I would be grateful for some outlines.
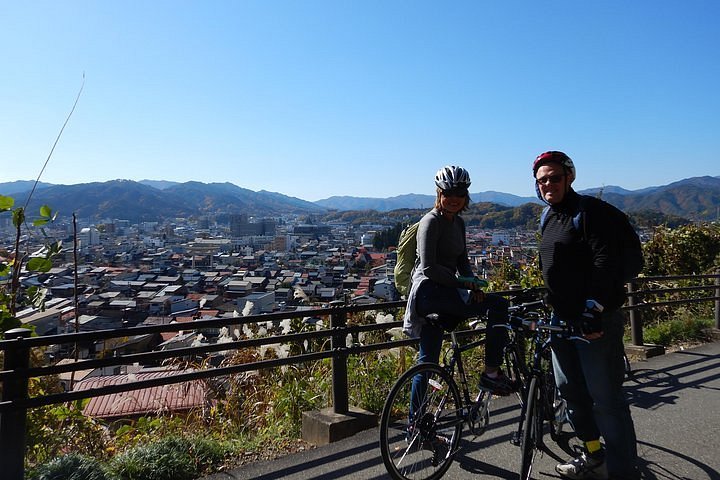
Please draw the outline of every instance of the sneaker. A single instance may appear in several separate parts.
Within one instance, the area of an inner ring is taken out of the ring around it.
[[[563,478],[574,479],[586,479],[607,480],[608,476],[607,467],[605,461],[604,454],[602,451],[592,455],[583,452],[580,456],[571,459],[567,462],[556,465],[555,469]]]
[[[494,378],[490,377],[485,373],[483,372],[480,379],[480,388],[491,391],[495,395],[505,396],[517,391],[517,384],[514,382],[503,373],[499,372],[498,376]]]

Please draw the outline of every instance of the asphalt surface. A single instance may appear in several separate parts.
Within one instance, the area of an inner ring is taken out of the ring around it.
[[[638,448],[643,480],[720,480],[720,341],[634,363],[634,377],[626,382],[638,439]],[[374,428],[338,442],[307,451],[289,455],[276,460],[256,463],[206,477],[201,480],[264,479],[353,479],[389,479],[382,461],[378,445],[378,429]],[[493,401],[489,428],[480,438],[473,438],[465,429],[459,452],[444,479],[516,479],[520,453],[509,441],[520,413],[516,398],[504,397]],[[549,450],[535,461],[533,471],[537,480],[559,479],[553,468],[558,461],[567,459],[576,440],[570,432],[557,445],[546,435]]]

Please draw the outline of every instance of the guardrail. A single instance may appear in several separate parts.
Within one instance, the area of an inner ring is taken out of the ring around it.
[[[2,386],[2,397],[0,401],[0,462],[5,480],[21,480],[23,476],[26,436],[27,409],[105,395],[228,375],[255,370],[330,358],[332,363],[332,397],[334,413],[347,414],[349,410],[348,393],[347,358],[352,355],[416,344],[418,339],[405,339],[362,345],[346,346],[346,336],[363,332],[382,331],[401,326],[401,321],[362,325],[347,325],[348,315],[368,311],[397,311],[405,306],[404,300],[367,305],[344,305],[318,309],[229,318],[199,320],[189,323],[146,326],[36,337],[31,337],[28,329],[13,329],[5,333],[5,340],[0,340],[0,351],[4,351],[4,365],[0,375]],[[237,365],[186,372],[170,376],[78,391],[72,391],[28,398],[28,382],[31,378],[104,367],[138,364],[148,364],[174,358],[205,355],[216,352],[283,343],[301,342],[312,339],[329,339],[329,348],[321,351]],[[102,358],[82,360],[69,364],[34,367],[30,365],[30,349],[62,344],[74,345],[108,339],[190,330],[214,329],[263,322],[273,322],[302,317],[326,317],[330,320],[328,329],[309,332],[278,335],[162,351],[154,351]],[[629,311],[631,322],[632,344],[643,345],[640,312],[644,309],[668,305],[715,301],[715,327],[720,329],[720,274],[706,275],[663,277],[642,277],[628,284],[628,302],[623,308]],[[666,281],[690,281],[715,278],[713,285],[697,285],[664,289],[648,288],[641,290],[637,286]],[[712,296],[656,301],[647,301],[648,297],[673,293],[702,291],[713,290]],[[518,295],[518,289],[497,293],[505,295]],[[460,335],[474,335],[478,332],[467,331]],[[536,295],[543,289],[535,289]]]
[[[642,311],[646,309],[667,306],[714,301],[714,329],[720,329],[720,272],[713,274],[638,277],[626,285],[627,293],[627,303],[622,308],[628,312],[630,321],[631,335],[631,345],[641,346],[644,344],[642,331],[643,323],[641,319]],[[713,278],[715,283],[703,285],[689,285],[680,287],[660,288],[650,288],[638,289],[639,286],[646,286],[653,283],[661,283],[675,281],[689,282]],[[700,296],[692,298],[677,298],[662,300],[647,300],[651,297],[664,296],[669,294],[687,292],[702,292],[713,291],[709,296]]]

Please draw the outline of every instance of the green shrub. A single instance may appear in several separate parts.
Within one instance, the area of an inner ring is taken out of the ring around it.
[[[228,442],[206,437],[193,437],[192,442],[191,454],[193,455],[195,464],[199,469],[203,473],[216,470],[233,452],[233,446]]]
[[[28,429],[26,461],[27,466],[42,464],[70,452],[83,455],[87,458],[102,458],[107,457],[107,438],[101,424],[90,417],[86,417],[82,412],[82,405],[89,400],[84,400],[71,403],[46,406],[28,410]],[[29,391],[31,395],[45,395],[56,393],[49,380],[31,379],[29,385]]]
[[[108,480],[112,478],[107,471],[101,462],[91,457],[74,453],[58,457],[42,465],[29,475],[30,480]]]
[[[385,352],[374,352],[365,354],[350,356],[348,360],[348,376],[350,404],[372,412],[381,413],[387,394],[399,376],[397,369],[398,359],[394,356]],[[412,358],[405,362],[412,366]]]
[[[272,400],[270,401],[271,409],[268,417],[272,421],[265,425],[269,432],[275,429],[278,434],[298,438],[300,435],[303,411],[317,410],[328,406],[331,389],[331,372],[329,368],[329,361],[319,361],[298,365],[292,365],[276,370],[266,378],[275,382],[268,384]]]
[[[110,464],[110,468],[119,480],[192,480],[200,476],[207,471],[210,466],[222,464],[228,452],[227,448],[220,443],[211,439],[198,437],[192,438],[186,438],[178,436],[168,436],[155,442],[129,449],[116,456]]]
[[[708,319],[699,319],[687,316],[674,319],[651,326],[645,328],[643,334],[644,341],[651,344],[667,346],[682,342],[690,342],[703,341],[707,340],[706,329],[712,327],[712,321]]]

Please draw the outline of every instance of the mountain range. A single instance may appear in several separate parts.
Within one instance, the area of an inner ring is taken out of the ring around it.
[[[27,210],[32,211],[45,203],[61,214],[74,211],[78,217],[94,220],[120,218],[135,221],[152,221],[165,218],[227,215],[245,213],[254,216],[275,216],[283,214],[322,214],[330,211],[369,210],[384,212],[400,209],[429,209],[434,203],[434,195],[409,194],[386,198],[336,196],[314,202],[263,190],[257,192],[228,183],[177,182],[150,180],[111,180],[113,181],[68,185],[56,185],[38,182]],[[720,177],[705,176],[684,179],[670,184],[631,191],[615,186],[592,188],[579,192],[599,196],[627,212],[653,211],[694,220],[717,220],[720,216]],[[523,197],[496,191],[471,193],[473,203],[493,203],[509,207],[516,207],[529,203],[542,203],[535,197]],[[24,205],[35,182],[31,181],[0,182],[0,195],[11,196],[16,199],[16,205]]]
[[[126,219],[132,221],[155,221],[166,218],[230,215],[243,213],[259,216],[273,216],[290,213],[304,214],[311,213],[324,213],[326,209],[311,202],[267,191],[257,192],[228,183],[214,183],[188,182],[184,183],[147,181],[113,180],[112,181],[70,185],[38,185],[27,210],[32,213],[41,205],[49,205],[53,210],[61,213],[74,212],[80,218],[95,220],[106,219]],[[0,184],[0,194],[14,197],[17,205],[24,205],[33,182],[20,181]]]

